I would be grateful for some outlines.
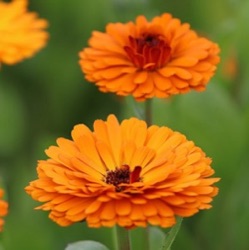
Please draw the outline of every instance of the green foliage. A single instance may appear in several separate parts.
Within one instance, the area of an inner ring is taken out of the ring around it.
[[[160,249],[162,245],[163,241],[163,240],[165,236],[164,232],[159,228],[157,227],[150,227],[149,230],[149,245],[150,249]]]
[[[163,242],[163,243],[160,249],[163,250],[170,250],[172,246],[181,227],[181,225],[183,218],[179,217],[178,219],[177,217],[177,221],[176,223],[165,236]]]
[[[168,11],[185,22],[189,23],[202,34],[212,37],[221,47],[222,60],[217,73],[205,92],[201,93],[191,93],[164,100],[153,100],[154,123],[170,127],[183,133],[203,149],[212,160],[216,175],[222,178],[220,184],[220,193],[214,200],[212,209],[185,220],[171,250],[189,249],[194,250],[220,250],[249,249],[248,234],[249,208],[248,192],[249,164],[248,152],[249,142],[249,81],[248,60],[249,56],[248,43],[249,31],[247,25],[249,21],[248,10],[249,4],[247,0],[227,1],[223,0],[219,1],[175,0],[176,1],[151,0],[123,1],[119,0],[71,1],[56,0],[50,1],[34,1],[30,0],[30,9],[38,12],[40,16],[49,20],[50,39],[46,48],[33,57],[13,66],[2,65],[0,75],[0,174],[5,185],[10,206],[10,211],[6,219],[5,231],[2,235],[0,248],[8,250],[27,250],[31,249],[42,250],[62,250],[70,242],[76,242],[80,240],[92,240],[101,242],[109,248],[113,249],[111,229],[89,229],[83,222],[63,229],[50,220],[47,213],[33,209],[37,204],[22,190],[30,181],[36,178],[36,160],[46,158],[42,150],[55,143],[56,138],[62,136],[69,138],[72,127],[78,123],[84,123],[90,126],[96,118],[106,118],[108,114],[113,113],[123,118],[134,115],[132,109],[123,106],[125,102],[113,95],[100,93],[94,85],[86,82],[78,64],[78,52],[85,46],[93,30],[104,30],[105,25],[109,22],[134,20],[139,13],[150,17]],[[226,63],[234,53],[236,55],[237,71],[235,77],[226,71]],[[139,249],[139,242],[142,237],[140,229],[131,230],[131,236],[138,235],[131,240],[135,249]],[[154,229],[149,242],[153,245],[160,241],[161,233]]]

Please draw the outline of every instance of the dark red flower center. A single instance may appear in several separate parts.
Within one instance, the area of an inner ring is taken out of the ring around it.
[[[120,186],[120,184],[129,184],[140,181],[141,180],[140,175],[142,169],[140,166],[136,166],[132,173],[131,171],[130,173],[130,168],[128,165],[124,165],[119,168],[117,168],[114,170],[108,170],[106,176],[105,181],[107,184],[111,184],[115,186],[117,192],[124,190],[124,186]]]
[[[149,70],[154,70],[158,68],[160,68],[170,59],[170,55],[171,49],[167,42],[163,39],[158,36],[160,35],[149,34],[145,34],[138,38],[135,38],[131,36],[129,36],[129,40],[130,42],[129,46],[124,46],[124,49],[129,57],[133,64],[140,69]]]

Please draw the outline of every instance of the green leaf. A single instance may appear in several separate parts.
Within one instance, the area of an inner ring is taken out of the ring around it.
[[[102,244],[98,242],[94,241],[86,240],[88,241],[79,241],[74,243],[70,243],[66,248],[65,250],[108,250],[108,248]]]
[[[177,222],[170,230],[166,235],[164,239],[164,241],[162,245],[161,250],[170,250],[173,243],[180,229],[183,218],[182,217],[178,217],[177,220]]]

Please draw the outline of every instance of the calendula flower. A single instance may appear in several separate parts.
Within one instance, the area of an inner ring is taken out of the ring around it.
[[[2,218],[2,217],[7,215],[8,209],[8,203],[6,201],[2,200],[4,192],[0,187],[0,233],[3,229],[4,221]]]
[[[12,0],[11,2],[7,2],[0,0],[0,67],[2,62],[10,65],[19,62],[24,59],[32,56],[46,44],[48,37],[48,33],[44,30],[48,25],[46,20],[38,18],[36,13],[27,11],[28,0]]]
[[[138,100],[142,100],[153,97],[164,98],[176,94],[186,93],[192,89],[199,91],[204,90],[208,82],[215,72],[217,63],[219,62],[219,46],[208,39],[198,36],[196,32],[190,29],[190,25],[186,23],[182,24],[179,19],[173,17],[167,13],[155,18],[150,22],[143,16],[138,16],[135,23],[131,22],[125,23],[111,23],[107,25],[105,33],[94,31],[89,41],[90,47],[84,49],[80,53],[80,65],[88,81],[93,82],[99,87],[100,91],[107,92],[114,92],[121,96],[132,95]]]
[[[58,146],[52,146],[45,151],[50,159],[39,161],[37,169],[38,178],[30,183],[25,189],[33,199],[44,203],[36,208],[49,211],[49,217],[63,227],[76,222],[86,221],[90,227],[111,227],[117,224],[122,227],[130,228],[139,226],[144,227],[148,224],[169,227],[174,224],[176,216],[188,217],[203,209],[209,209],[212,198],[218,193],[218,188],[213,185],[220,178],[213,178],[214,171],[210,165],[211,161],[199,147],[195,146],[193,142],[187,140],[185,136],[166,127],[159,127],[154,125],[147,127],[145,122],[136,118],[130,118],[119,123],[115,115],[110,115],[106,121],[100,120],[95,120],[93,132],[83,124],[75,126],[72,132],[72,140],[61,138],[57,140]]]

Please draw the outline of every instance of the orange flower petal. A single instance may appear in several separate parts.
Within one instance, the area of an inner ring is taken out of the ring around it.
[[[148,76],[148,72],[146,71],[140,71],[142,72],[138,72],[135,77],[134,79],[134,83],[136,84],[140,84],[145,82],[147,80]]]
[[[28,58],[32,56],[45,46],[48,38],[48,33],[43,29],[47,28],[48,24],[45,19],[39,19],[36,13],[27,11],[27,1],[25,0],[20,1],[15,1],[7,2],[1,1],[0,4],[0,64],[3,63],[11,65],[19,62],[26,58]]]
[[[101,210],[100,218],[107,223],[108,221],[108,225],[106,224],[104,225],[109,226],[113,226],[115,223],[115,219],[116,215],[115,208],[112,203],[106,202],[107,203],[103,203],[101,207],[102,211]]]
[[[139,102],[152,97],[165,98],[177,94],[186,93],[192,90],[200,91],[204,90],[208,82],[213,75],[219,62],[219,46],[205,38],[199,37],[195,31],[191,30],[189,24],[181,23],[179,19],[173,18],[170,14],[166,13],[149,21],[143,16],[138,16],[135,22],[121,23],[111,23],[107,25],[105,32],[93,32],[92,36],[89,41],[89,47],[82,50],[79,54],[80,58],[79,63],[84,74],[87,80],[94,83],[99,87],[100,91],[107,92],[112,92],[122,96],[133,95]]]
[[[199,147],[195,146],[193,142],[187,140],[185,136],[166,127],[160,127],[153,125],[148,128],[145,122],[136,118],[125,120],[120,123],[114,115],[109,115],[106,121],[99,120],[95,121],[93,131],[82,125],[75,126],[72,132],[72,141],[61,138],[57,140],[58,146],[52,146],[47,151],[49,160],[39,161],[37,169],[38,179],[31,182],[25,189],[30,196],[43,204],[37,208],[49,212],[49,217],[63,227],[73,223],[85,220],[90,227],[113,226],[117,224],[122,227],[131,228],[139,226],[144,227],[150,224],[165,227],[169,227],[175,225],[175,216],[190,216],[202,209],[209,209],[213,198],[218,192],[218,188],[213,185],[220,179],[212,177],[214,170],[210,167],[211,161]],[[142,18],[139,22],[144,22]]]
[[[113,116],[109,116],[107,122],[107,130],[110,144],[112,153],[113,153],[113,157],[115,161],[115,165],[118,166],[121,164],[120,158],[121,152],[121,145],[122,141],[121,134],[121,129],[119,125],[118,120]]]
[[[117,200],[115,203],[115,214],[120,215],[118,216],[122,216],[129,215],[131,213],[132,207],[132,206],[129,200],[128,199],[126,200]]]
[[[175,59],[170,62],[169,65],[169,66],[188,67],[192,67],[198,63],[198,59],[194,57],[182,57]]]

